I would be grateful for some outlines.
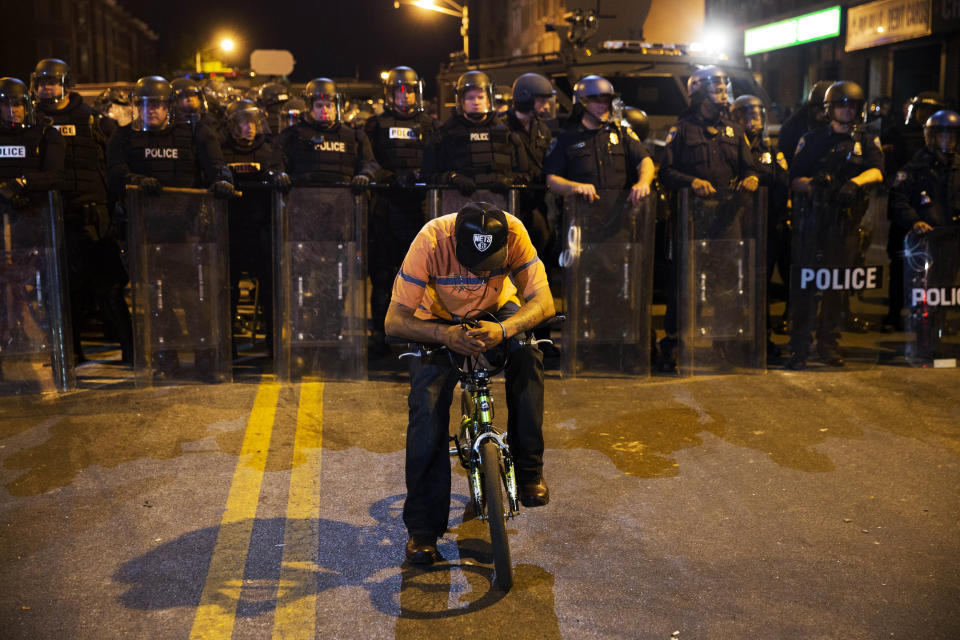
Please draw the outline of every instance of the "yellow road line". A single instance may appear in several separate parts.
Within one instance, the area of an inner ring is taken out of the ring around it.
[[[273,632],[274,640],[312,639],[316,637],[315,625],[317,596],[316,592],[317,552],[319,541],[319,488],[321,461],[322,436],[323,382],[305,382],[300,385],[300,393],[285,527],[284,546]]]
[[[231,639],[243,582],[243,575],[263,478],[280,390],[280,385],[274,381],[266,381],[260,384],[249,419],[214,550],[190,635],[190,639]]]

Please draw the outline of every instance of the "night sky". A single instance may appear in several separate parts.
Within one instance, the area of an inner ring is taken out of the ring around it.
[[[165,0],[161,2],[118,0],[119,4],[131,14],[147,23],[160,37],[159,48],[164,73],[176,68],[192,58],[199,42],[211,47],[223,31],[235,34],[238,41],[238,57],[248,64],[250,51],[257,49],[288,49],[297,61],[291,80],[302,82],[318,76],[359,77],[363,80],[379,80],[379,71],[403,64],[414,67],[431,85],[438,68],[446,59],[449,52],[462,49],[459,19],[409,6],[393,9],[393,0],[349,0],[338,2],[322,0],[263,0],[256,9],[245,2],[226,2],[218,0]],[[223,59],[228,64],[235,60]]]

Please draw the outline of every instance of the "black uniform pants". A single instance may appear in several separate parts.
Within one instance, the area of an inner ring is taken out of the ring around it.
[[[449,517],[451,482],[449,450],[449,414],[454,390],[458,382],[457,370],[450,363],[446,353],[439,353],[425,358],[414,358],[410,368],[409,417],[406,452],[406,481],[407,495],[403,512],[404,522],[411,536],[440,537],[446,530]],[[544,386],[542,354],[535,345],[521,345],[514,338],[507,343],[511,358],[505,370],[508,417],[508,440],[520,484],[534,480],[540,475],[544,447],[542,431]],[[511,316],[515,308],[500,318]]]

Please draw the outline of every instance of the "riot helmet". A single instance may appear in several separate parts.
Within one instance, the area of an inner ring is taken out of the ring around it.
[[[286,87],[278,83],[268,83],[261,86],[257,92],[257,98],[256,100],[260,107],[269,113],[278,111],[278,108],[290,98],[290,93]]]
[[[30,128],[35,122],[33,107],[26,84],[17,78],[3,77],[0,81],[0,123],[5,130]]]
[[[135,112],[135,118],[131,126],[136,130],[145,131],[158,131],[167,128],[172,121],[171,106],[172,88],[170,83],[164,78],[160,76],[148,76],[139,79],[133,89],[132,96]]]
[[[763,102],[759,97],[747,94],[738,97],[733,103],[731,110],[731,114],[734,119],[743,126],[747,133],[752,137],[761,134],[766,124],[765,109]]]
[[[607,79],[597,75],[589,75],[580,79],[574,86],[574,104],[597,121],[602,123],[610,121],[619,122],[621,118],[620,109],[622,105],[612,83]]]
[[[297,123],[301,118],[302,114],[307,112],[306,104],[301,98],[295,97],[289,99],[281,105],[278,115],[278,125],[276,131],[279,132]]]
[[[824,108],[824,97],[828,88],[833,84],[833,81],[821,80],[814,83],[809,92],[805,103],[808,119],[813,125],[824,125],[829,121]]]
[[[475,70],[466,72],[459,77],[456,84],[456,110],[459,115],[476,120],[482,120],[494,111],[494,87],[489,77],[484,72]]]
[[[540,116],[551,107],[550,102],[554,99],[555,91],[549,80],[541,74],[533,73],[526,73],[516,78],[512,86],[513,106],[514,110],[520,113],[529,114],[536,110]],[[543,108],[538,108],[538,98]]]
[[[842,125],[860,124],[866,121],[865,106],[865,96],[861,87],[856,83],[849,81],[840,81],[832,84],[826,91],[823,104],[826,115],[828,119]],[[841,119],[837,114],[837,108],[852,107],[853,115],[848,119]]]
[[[909,125],[914,124],[918,126],[924,123],[936,112],[945,109],[946,105],[942,96],[936,92],[926,91],[918,94],[910,99],[908,109],[905,120],[905,124]]]
[[[923,129],[926,148],[934,153],[938,152],[950,156],[956,153],[960,136],[960,114],[951,110],[939,110],[927,119]]]
[[[226,109],[225,116],[228,132],[236,143],[245,146],[251,146],[256,139],[264,134],[267,129],[263,113],[253,100],[243,99],[231,103]]]
[[[30,78],[30,93],[42,104],[55,104],[68,97],[68,90],[73,85],[69,66],[62,60],[54,58],[47,58],[38,62]]]
[[[885,118],[889,115],[892,103],[891,99],[887,96],[880,96],[873,99],[870,104],[868,110],[868,119],[872,120]]]
[[[507,260],[509,226],[504,212],[494,205],[486,202],[472,202],[463,206],[457,213],[454,226],[455,252],[458,261],[473,273],[493,271],[503,266]]]
[[[99,94],[95,100],[93,107],[99,113],[114,120],[121,126],[125,126],[131,122],[134,118],[134,111],[131,105],[129,91],[116,87],[109,87]]]
[[[418,113],[423,110],[423,83],[415,70],[406,66],[397,66],[388,72],[383,82],[384,94],[384,101],[388,108],[399,114],[408,114]]]
[[[628,106],[623,107],[623,122],[635,132],[640,140],[645,140],[649,135],[651,127],[647,113],[643,110],[636,107]]]
[[[186,77],[181,77],[172,81],[171,86],[175,103],[174,104],[176,116],[194,125],[207,110],[207,103],[202,89],[196,81]]]
[[[730,79],[726,72],[720,68],[712,65],[696,69],[688,79],[687,84],[688,96],[692,97],[698,92],[702,92],[715,104],[728,104],[728,97],[731,93],[730,88]]]
[[[327,127],[342,123],[342,97],[333,81],[328,78],[315,78],[307,83],[304,90],[303,97],[307,105],[307,117],[312,121]],[[320,106],[315,103],[322,102]]]

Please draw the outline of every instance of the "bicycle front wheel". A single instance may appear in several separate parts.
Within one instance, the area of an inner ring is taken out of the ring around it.
[[[512,586],[512,569],[510,557],[509,541],[506,529],[503,486],[504,480],[499,448],[493,440],[488,439],[483,442],[481,450],[481,466],[483,473],[483,485],[486,504],[486,513],[490,531],[493,553],[496,583],[506,593]]]

